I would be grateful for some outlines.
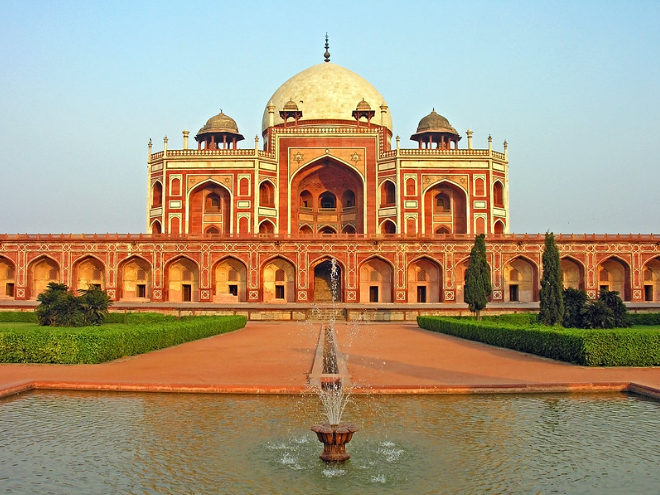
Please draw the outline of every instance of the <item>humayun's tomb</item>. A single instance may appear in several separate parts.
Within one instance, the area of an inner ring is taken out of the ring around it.
[[[453,309],[454,313],[463,306],[464,273],[475,234],[485,233],[493,285],[492,304],[502,309],[538,302],[544,235],[510,234],[507,142],[496,152],[488,135],[486,147],[476,147],[471,129],[462,137],[446,118],[433,111],[422,118],[410,138],[415,146],[405,148],[393,131],[393,117],[383,96],[362,77],[330,61],[326,48],[326,60],[293,76],[278,88],[267,103],[262,117],[262,133],[248,146],[238,147],[244,139],[235,121],[221,111],[200,128],[191,147],[187,130],[183,132],[182,148],[170,149],[167,137],[158,152],[149,141],[146,234],[0,235],[0,305],[26,308],[51,281],[65,283],[75,290],[95,284],[106,290],[118,308],[158,307],[244,313],[256,319],[269,317],[303,319],[311,306],[332,301],[331,267],[337,267],[336,299],[346,308],[360,306],[380,310],[384,319],[412,319],[418,314]],[[618,291],[634,307],[656,306],[660,298],[660,235],[625,235],[557,234],[565,285],[585,289],[592,298],[604,287]]]

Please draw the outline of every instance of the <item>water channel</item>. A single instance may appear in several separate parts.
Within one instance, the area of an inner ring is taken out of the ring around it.
[[[327,464],[318,459],[319,443],[308,427],[323,415],[316,397],[68,392],[39,391],[0,400],[0,492],[19,494],[78,494],[101,493],[146,494],[254,494],[393,493],[428,494],[482,493],[497,494],[616,494],[655,493],[660,485],[660,403],[625,394],[354,397],[343,414],[361,429],[349,446],[351,459],[342,465]]]

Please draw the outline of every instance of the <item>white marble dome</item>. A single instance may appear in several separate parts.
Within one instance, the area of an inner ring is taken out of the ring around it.
[[[294,101],[303,114],[300,122],[311,120],[336,119],[349,121],[353,120],[352,113],[361,101],[365,100],[375,112],[372,122],[384,126],[392,132],[392,119],[388,109],[386,113],[381,116],[380,105],[387,105],[383,97],[374,86],[357,74],[345,68],[330,62],[324,62],[307,69],[293,76],[278,88],[269,100],[275,107],[274,123],[279,124],[283,122],[279,113],[289,101]],[[262,132],[269,127],[268,109],[266,107],[262,121]]]

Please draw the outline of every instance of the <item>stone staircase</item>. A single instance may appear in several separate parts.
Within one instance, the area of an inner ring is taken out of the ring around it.
[[[347,321],[347,314],[346,309],[342,308],[309,308],[306,313],[306,319],[309,321],[326,321],[326,322],[331,320],[344,322]]]

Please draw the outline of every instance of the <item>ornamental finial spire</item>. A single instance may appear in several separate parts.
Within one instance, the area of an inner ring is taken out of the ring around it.
[[[324,54],[325,62],[330,62],[330,58],[328,39],[328,35],[326,31],[325,40],[325,52]]]

